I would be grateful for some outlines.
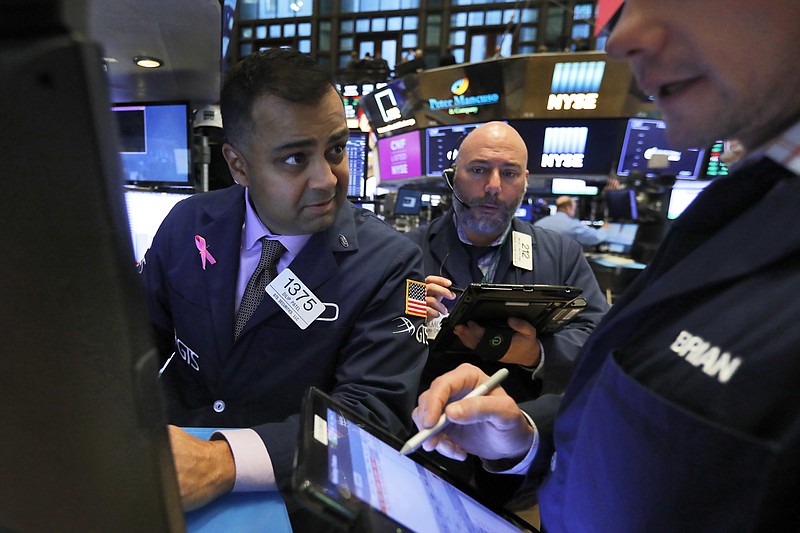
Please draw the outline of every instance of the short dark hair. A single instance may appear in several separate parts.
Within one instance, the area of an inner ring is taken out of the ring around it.
[[[320,100],[334,86],[332,75],[315,62],[310,56],[293,49],[273,48],[246,56],[229,69],[222,84],[220,103],[224,131],[226,139],[235,145],[246,142],[253,133],[252,107],[257,98],[265,94],[270,94],[289,102],[313,105]]]

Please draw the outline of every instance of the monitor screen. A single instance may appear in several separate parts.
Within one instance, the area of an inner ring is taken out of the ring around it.
[[[627,176],[636,171],[648,177],[655,177],[663,175],[674,176],[679,179],[697,179],[700,175],[705,151],[701,149],[690,149],[679,151],[671,149],[666,137],[666,125],[664,121],[655,119],[632,118],[628,120],[617,172],[621,176]]]
[[[520,205],[515,214],[515,217],[527,221],[532,221],[534,212],[534,209],[532,205],[524,203]]]
[[[473,123],[475,124],[440,126],[425,129],[426,157],[426,175],[433,177],[440,177],[443,170],[452,166],[458,151],[461,142],[466,135],[483,123]]]
[[[638,220],[638,211],[635,191],[631,189],[618,189],[616,190],[607,190],[604,192],[606,207],[606,214],[608,219],[617,221],[630,220]]]
[[[625,122],[618,119],[576,119],[548,120],[521,120],[508,122],[521,134],[528,148],[528,169],[532,176],[590,176],[606,177],[612,169],[614,156],[618,148]]]
[[[611,222],[606,229],[606,242],[608,251],[614,253],[630,253],[633,244],[639,227],[637,223],[621,223]]]
[[[120,132],[120,154],[125,182],[133,185],[168,187],[191,187],[190,174],[190,110],[187,102],[157,102],[147,103],[116,104],[111,108]]]
[[[709,182],[705,181],[703,182],[679,183],[671,189],[667,211],[667,219],[672,220],[676,219],[694,200]]]
[[[394,215],[410,215],[414,216],[420,214],[422,202],[422,192],[423,191],[405,188],[400,188],[398,191],[394,209]]]
[[[398,79],[386,86],[378,88],[368,94],[363,94],[359,101],[359,108],[364,111],[377,137],[380,138],[385,135],[391,135],[396,132],[405,131],[417,127],[415,112],[416,99],[407,94],[412,91],[407,87],[408,83],[416,83],[415,77],[411,77]]]
[[[705,178],[710,179],[728,175],[728,166],[722,161],[721,157],[725,150],[726,143],[722,139],[714,142],[708,151],[708,156],[705,168]]]
[[[599,191],[599,187],[594,185],[587,185],[586,181],[582,179],[570,178],[553,178],[551,185],[551,193],[555,195],[588,195],[590,196],[597,195]]]
[[[380,180],[382,181],[421,177],[421,162],[420,131],[415,131],[409,132],[378,140],[378,149],[380,165]]]
[[[348,159],[350,179],[348,189],[348,196],[353,197],[362,197],[365,193],[364,188],[364,184],[367,177],[368,139],[368,134],[360,131],[351,131],[350,136],[346,144]]]
[[[151,245],[154,237],[162,221],[177,202],[189,197],[191,193],[125,190],[124,194],[135,260],[140,262]]]

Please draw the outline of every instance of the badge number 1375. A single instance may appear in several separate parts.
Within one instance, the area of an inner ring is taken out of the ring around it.
[[[291,319],[302,329],[306,329],[326,308],[314,294],[291,270],[286,268],[267,286],[266,291],[278,304]]]

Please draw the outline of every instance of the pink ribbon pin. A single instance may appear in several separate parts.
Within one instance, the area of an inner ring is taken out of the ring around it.
[[[207,249],[207,245],[205,239],[199,235],[195,235],[195,244],[200,254],[202,262],[202,266],[203,270],[206,270],[206,265],[207,261],[212,265],[216,263],[215,259]]]

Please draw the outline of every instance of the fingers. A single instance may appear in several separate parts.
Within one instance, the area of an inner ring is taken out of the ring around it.
[[[456,460],[462,461],[466,459],[467,453],[464,449],[455,443],[444,433],[440,433],[423,443],[423,449],[428,452],[435,451],[446,457]]]
[[[471,350],[475,349],[483,336],[485,332],[485,329],[473,321],[469,321],[465,324],[456,325],[453,329],[453,333],[458,337],[462,344]]]
[[[511,344],[508,350],[500,360],[500,362],[511,364],[517,364],[529,367],[535,367],[539,364],[541,357],[541,347],[537,339],[537,331],[529,322],[515,318],[509,318],[507,323],[515,332],[512,338]]]
[[[459,425],[472,425],[480,423],[487,423],[501,430],[512,429],[520,424],[520,410],[515,401],[501,387],[497,387],[485,396],[464,399],[447,406],[446,411],[448,419],[451,423]]]
[[[526,336],[536,338],[537,334],[537,330],[533,325],[526,321],[518,318],[509,317],[507,321],[508,326],[512,328],[516,332]]]
[[[426,295],[435,297],[440,300],[443,299],[452,300],[456,298],[456,294],[448,289],[454,283],[450,280],[440,276],[428,276],[425,278],[426,286]]]
[[[427,308],[426,309],[427,319],[429,320],[448,313],[446,306],[441,302],[441,298],[436,296],[426,296],[425,300]]]
[[[412,416],[418,428],[422,429],[431,427],[436,424],[445,407],[452,398],[461,398],[489,377],[478,368],[465,363],[457,368],[438,377],[433,381],[429,389],[420,395],[417,408],[413,411]]]

